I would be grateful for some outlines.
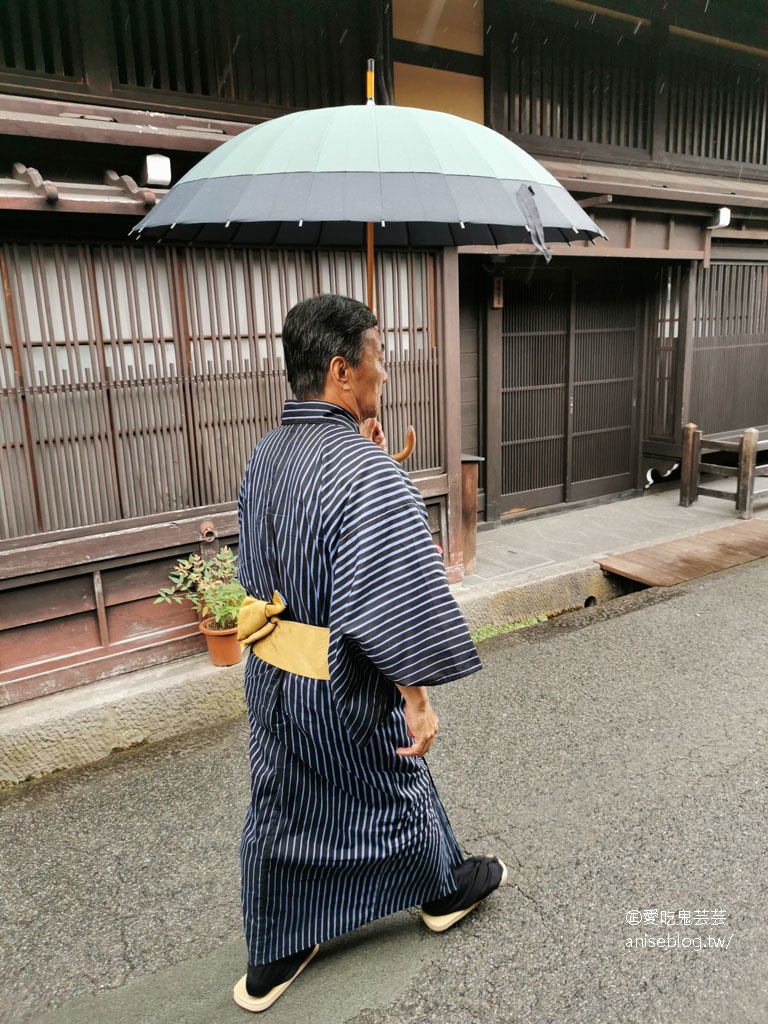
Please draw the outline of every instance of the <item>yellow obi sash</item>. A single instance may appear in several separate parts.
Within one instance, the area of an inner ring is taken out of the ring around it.
[[[250,646],[255,656],[272,665],[290,673],[316,679],[329,680],[328,654],[330,629],[278,618],[287,607],[278,592],[274,592],[272,602],[267,602],[247,596],[239,612],[237,638],[243,648]]]

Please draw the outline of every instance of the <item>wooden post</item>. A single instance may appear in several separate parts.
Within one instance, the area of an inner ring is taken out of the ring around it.
[[[83,72],[89,100],[96,98],[110,99],[113,89],[113,74],[117,76],[117,60],[110,30],[109,5],[92,3],[88,0],[77,0],[76,4],[79,23],[84,29],[81,33]]]
[[[486,499],[485,516],[486,522],[500,523],[501,513],[502,446],[502,309],[486,307],[486,321],[485,377],[483,385],[485,389],[484,414],[485,420],[485,491]]]
[[[739,466],[737,486],[736,510],[740,518],[747,519],[752,517],[753,494],[757,446],[759,433],[756,428],[747,428],[742,435],[739,452]]]
[[[675,434],[679,429],[678,423],[685,424],[688,419],[691,402],[693,355],[695,339],[695,326],[694,319],[697,303],[697,291],[699,287],[699,274],[696,262],[692,260],[683,272],[680,302],[679,335],[676,346],[675,399],[681,416],[676,421]]]
[[[667,25],[656,23],[651,26],[653,42],[652,51],[653,73],[653,104],[652,133],[648,143],[652,159],[661,161],[666,153],[667,147],[666,135],[668,126],[670,89],[669,82],[670,74],[669,70],[671,59],[669,53],[669,29]]]
[[[459,262],[457,249],[443,249],[440,297],[441,301],[440,318],[443,367],[444,455],[447,480],[447,515],[448,537],[445,546],[445,561],[449,582],[460,582],[464,575],[462,541],[462,500],[460,348],[459,305]]]
[[[687,423],[683,429],[681,478],[680,491],[680,505],[687,508],[698,499],[699,467],[702,432],[694,423]]]
[[[470,574],[475,572],[477,565],[477,516],[478,494],[478,477],[479,463],[484,460],[480,457],[462,454],[462,541],[464,573]]]

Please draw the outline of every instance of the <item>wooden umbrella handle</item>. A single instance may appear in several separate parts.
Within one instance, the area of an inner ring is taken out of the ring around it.
[[[392,457],[396,462],[401,463],[411,455],[415,447],[416,441],[416,434],[413,426],[409,426],[407,431],[405,444],[401,451],[392,455]]]

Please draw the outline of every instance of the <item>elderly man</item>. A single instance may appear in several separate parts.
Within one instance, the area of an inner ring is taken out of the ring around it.
[[[385,450],[378,418],[386,374],[376,317],[360,302],[340,296],[324,295],[297,304],[286,317],[282,336],[288,377],[297,400],[285,403],[281,425],[263,438],[253,452],[240,490],[240,579],[251,597],[241,616],[240,638],[252,647],[246,669],[252,795],[241,842],[242,898],[249,967],[233,993],[238,1005],[256,1012],[270,1007],[318,951],[320,943],[383,916],[420,904],[426,926],[441,932],[459,920],[505,880],[506,868],[496,857],[463,858],[424,761],[439,728],[426,688],[476,672],[481,666],[462,616],[449,592],[443,565],[428,530],[425,507],[415,486]],[[367,438],[359,430],[365,421],[376,421]]]

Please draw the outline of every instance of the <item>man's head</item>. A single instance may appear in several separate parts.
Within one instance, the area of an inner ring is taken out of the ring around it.
[[[375,316],[362,302],[343,296],[325,294],[300,302],[289,311],[283,326],[283,345],[288,378],[295,395],[300,400],[323,399],[348,410],[360,421],[379,414],[381,389],[387,377],[384,371],[380,337]]]

